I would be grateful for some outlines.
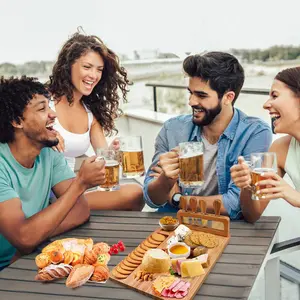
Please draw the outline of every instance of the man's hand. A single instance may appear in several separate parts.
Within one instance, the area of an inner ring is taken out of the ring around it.
[[[238,159],[238,164],[233,166],[232,166],[230,170],[232,179],[237,187],[242,188],[249,188],[251,183],[251,172],[249,167],[242,156],[241,155]]]
[[[104,183],[105,183],[105,160],[101,159],[100,160],[96,160],[97,156],[92,156],[84,161],[81,166],[78,175],[77,175],[80,182],[85,189],[86,189],[100,185]]]
[[[155,178],[159,177],[162,172],[163,172],[161,166],[160,168],[160,164],[158,161],[157,165],[152,167],[151,170],[154,172],[149,175],[151,177],[155,177]]]
[[[166,177],[169,179],[177,180],[180,172],[179,165],[179,155],[176,148],[174,148],[169,152],[162,154],[159,158],[159,165],[161,166],[162,172],[165,176]]]
[[[59,143],[55,146],[52,147],[53,150],[60,152],[64,152],[65,148],[65,145],[63,137],[61,136],[59,132],[57,132],[57,136],[56,136],[59,141]]]

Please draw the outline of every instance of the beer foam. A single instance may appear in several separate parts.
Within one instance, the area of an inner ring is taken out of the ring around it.
[[[105,163],[106,161],[105,166],[111,167],[114,166],[119,165],[119,162],[115,160],[106,160]]]
[[[191,152],[185,153],[178,158],[189,158],[194,157],[199,155],[203,155],[203,151],[199,152],[194,153],[196,152],[190,153]]]

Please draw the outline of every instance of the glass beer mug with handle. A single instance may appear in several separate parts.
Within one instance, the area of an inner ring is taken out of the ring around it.
[[[179,165],[180,173],[179,178],[180,182],[180,186],[187,188],[194,188],[201,187],[204,182],[204,166],[203,151],[204,147],[202,142],[185,142],[179,144]]]
[[[123,177],[128,178],[134,178],[142,176],[145,174],[144,160],[142,142],[142,136],[130,136],[126,137],[119,137],[120,145],[121,159],[121,163],[123,171]]]
[[[99,186],[99,190],[106,191],[112,191],[117,190],[120,188],[119,183],[119,168],[120,170],[119,161],[119,151],[108,149],[97,149],[97,160],[102,159],[106,160],[105,161],[105,176],[106,180],[105,183]]]
[[[263,186],[256,186],[255,184],[260,181],[263,180],[267,179],[266,177],[262,176],[262,174],[268,172],[272,172],[277,173],[277,160],[276,153],[270,152],[266,152],[262,153],[252,153],[251,156],[251,184],[252,196],[252,200],[258,200],[264,195],[259,193],[258,195],[257,192],[261,189],[266,188]]]

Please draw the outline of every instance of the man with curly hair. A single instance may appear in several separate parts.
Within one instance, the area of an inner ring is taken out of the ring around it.
[[[24,77],[20,78],[0,79],[0,269],[6,266],[20,255],[24,253],[30,253],[35,247],[48,238],[68,230],[88,220],[89,216],[89,208],[86,200],[83,195],[86,189],[102,184],[105,180],[105,174],[104,161],[95,161],[95,156],[90,158],[85,161],[76,177],[67,164],[62,154],[50,148],[58,144],[56,132],[53,128],[56,116],[49,106],[49,95],[43,84],[39,83],[34,78]],[[57,199],[53,204],[49,205],[49,196],[52,189]]]
[[[237,219],[242,216],[239,198],[240,190],[232,181],[230,175],[230,168],[236,163],[239,156],[241,155],[249,159],[251,153],[267,151],[272,140],[272,135],[270,127],[260,119],[248,116],[238,109],[234,108],[234,104],[244,83],[244,70],[236,58],[228,53],[220,52],[210,52],[203,55],[192,55],[186,58],[183,63],[183,68],[189,79],[188,90],[190,95],[189,104],[192,110],[192,114],[178,116],[167,121],[163,126],[156,140],[154,158],[145,179],[144,190],[144,197],[148,205],[161,211],[177,211],[181,195],[194,195],[198,196],[207,203],[208,211],[212,212],[214,200],[218,199],[222,202],[221,213],[229,215],[231,219]],[[190,188],[179,184],[179,155],[176,147],[181,143],[190,141],[203,142],[204,148],[204,184],[198,188]]]

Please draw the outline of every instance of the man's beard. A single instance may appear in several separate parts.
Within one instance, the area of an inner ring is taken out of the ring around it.
[[[58,145],[59,141],[57,138],[53,140],[42,140],[40,141],[44,147],[52,147]]]
[[[198,120],[197,118],[193,117],[193,122],[195,125],[200,126],[206,126],[212,123],[215,118],[219,115],[222,109],[221,103],[219,101],[217,105],[215,108],[211,109],[206,109],[203,107],[196,106],[192,106],[192,109],[202,109],[204,113],[204,117],[202,119]],[[194,110],[193,112],[193,116],[194,116]]]

